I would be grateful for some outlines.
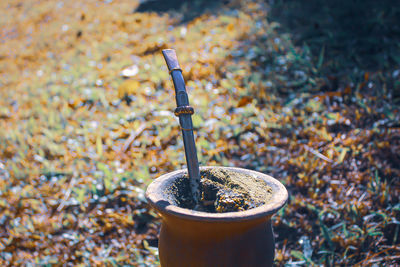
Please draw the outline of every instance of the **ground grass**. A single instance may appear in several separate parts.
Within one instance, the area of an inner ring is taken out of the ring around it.
[[[299,30],[292,32],[286,26],[284,13],[315,8],[290,2],[222,1],[210,6],[204,1],[195,1],[199,11],[188,14],[189,4],[179,3],[173,9],[157,10],[141,6],[138,1],[87,1],[83,2],[27,1],[20,2],[2,1],[0,7],[4,12],[0,19],[0,220],[0,265],[115,265],[150,266],[158,264],[156,245],[160,221],[156,214],[148,209],[143,193],[148,183],[161,174],[184,167],[185,161],[178,123],[172,113],[175,106],[172,85],[160,51],[164,48],[175,48],[182,66],[191,103],[195,110],[196,143],[201,164],[245,167],[270,174],[284,183],[290,192],[289,204],[273,218],[276,237],[276,265],[395,265],[399,260],[399,222],[400,218],[399,191],[400,158],[399,101],[400,71],[396,64],[398,48],[387,33],[383,33],[391,48],[370,52],[385,64],[360,65],[365,59],[362,53],[352,57],[338,57],[342,48],[332,48],[336,38],[326,39],[332,29],[326,16],[319,18],[322,38],[307,37],[300,29],[308,24],[295,23]],[[398,9],[394,6],[382,12],[383,24],[389,32],[399,30],[390,26]],[[350,50],[363,49],[345,39]],[[324,10],[330,14],[329,2]]]

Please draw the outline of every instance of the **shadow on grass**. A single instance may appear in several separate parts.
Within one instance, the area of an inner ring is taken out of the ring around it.
[[[320,55],[324,46],[325,65],[335,69],[342,67],[351,68],[355,67],[366,70],[391,69],[400,64],[400,3],[396,1],[384,0],[380,1],[372,0],[328,0],[324,1],[314,0],[303,1],[291,0],[269,0],[270,9],[269,20],[280,22],[282,31],[291,33],[296,45],[308,45],[315,56]]]
[[[142,12],[173,13],[181,13],[182,17],[181,23],[185,23],[192,20],[201,15],[205,13],[211,13],[213,12],[224,4],[228,4],[229,0],[216,0],[212,1],[206,0],[195,0],[191,1],[183,0],[168,0],[170,1],[162,0],[146,0],[148,1],[143,1],[135,11],[136,12]]]

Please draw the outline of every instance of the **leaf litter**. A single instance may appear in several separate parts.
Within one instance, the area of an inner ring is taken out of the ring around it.
[[[179,127],[174,115],[173,90],[160,50],[167,47],[177,49],[191,102],[197,112],[193,115],[200,164],[243,167],[267,173],[281,180],[290,192],[289,204],[273,218],[276,239],[276,264],[347,265],[394,264],[398,259],[400,209],[398,205],[400,165],[399,99],[396,90],[400,87],[398,70],[369,72],[356,69],[340,79],[322,71],[329,60],[322,52],[314,56],[307,46],[294,46],[290,35],[279,32],[279,24],[268,19],[268,7],[264,1],[231,1],[221,4],[217,12],[205,12],[183,22],[179,12],[134,12],[140,1],[58,1],[1,1],[3,13],[0,19],[0,184],[0,265],[113,265],[158,266],[157,244],[160,219],[147,205],[144,196],[145,186],[160,174],[186,167]]]

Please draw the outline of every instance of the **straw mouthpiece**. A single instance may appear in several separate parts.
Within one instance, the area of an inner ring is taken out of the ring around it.
[[[174,49],[165,49],[161,51],[163,55],[169,70],[171,72],[174,70],[179,70],[181,71],[180,65],[179,65],[176,53]]]

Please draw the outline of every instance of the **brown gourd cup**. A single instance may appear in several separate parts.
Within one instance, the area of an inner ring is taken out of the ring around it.
[[[229,267],[250,266],[272,266],[274,258],[274,238],[271,223],[271,216],[284,206],[288,198],[287,190],[279,181],[263,173],[240,168],[228,167],[200,167],[200,171],[212,168],[220,168],[249,175],[265,181],[272,189],[272,195],[268,202],[261,206],[244,211],[220,213],[211,213],[182,208],[174,204],[174,197],[170,189],[188,170],[179,170],[160,176],[149,185],[146,192],[146,197],[150,205],[160,214],[162,221],[159,240],[159,254],[161,265],[165,267],[186,267],[191,266],[196,267],[225,266]]]

